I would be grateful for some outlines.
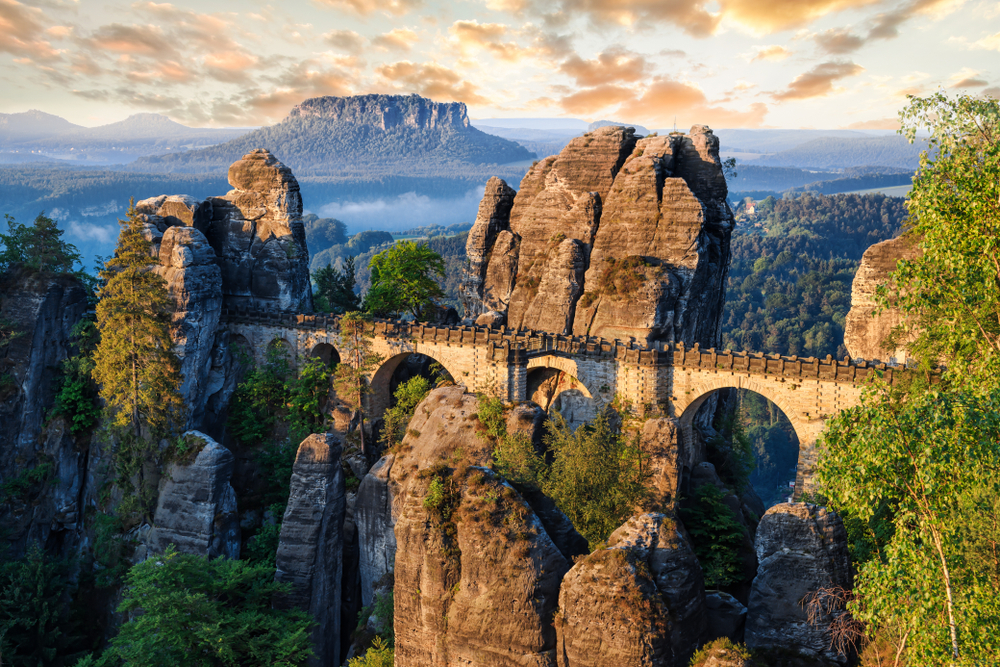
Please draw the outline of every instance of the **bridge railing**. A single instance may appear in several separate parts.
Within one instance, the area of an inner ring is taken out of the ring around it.
[[[533,330],[519,330],[471,325],[437,325],[420,322],[378,318],[373,320],[374,334],[386,337],[490,347],[493,359],[506,355],[515,363],[528,358],[548,355],[616,359],[642,366],[671,366],[677,368],[726,371],[796,378],[858,383],[878,374],[891,384],[908,371],[904,368],[876,361],[824,358],[772,355],[742,351],[701,349],[698,344],[688,347],[682,342],[655,341],[647,345],[633,341],[612,340],[589,336],[569,336]],[[339,331],[340,316],[321,314],[299,314],[283,311],[236,306],[222,309],[221,319],[226,322],[277,327],[296,330]]]

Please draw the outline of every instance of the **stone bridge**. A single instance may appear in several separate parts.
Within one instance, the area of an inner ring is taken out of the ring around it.
[[[860,361],[790,357],[687,347],[682,343],[657,343],[653,348],[617,340],[557,335],[545,332],[465,326],[438,326],[394,320],[374,320],[373,348],[382,361],[371,377],[368,413],[377,419],[391,404],[390,382],[395,371],[412,354],[424,354],[438,362],[459,385],[509,401],[533,400],[546,408],[557,406],[571,423],[583,423],[617,395],[646,413],[676,417],[686,442],[692,442],[694,418],[700,407],[719,389],[736,388],[754,391],[774,402],[789,419],[797,434],[800,446],[796,492],[809,491],[817,456],[816,442],[827,418],[859,402],[865,380],[878,372],[891,384],[906,370]],[[233,342],[248,349],[257,362],[263,361],[269,346],[284,346],[296,364],[316,355],[331,363],[339,360],[339,318],[320,315],[296,315],[278,311],[228,310],[221,314]]]

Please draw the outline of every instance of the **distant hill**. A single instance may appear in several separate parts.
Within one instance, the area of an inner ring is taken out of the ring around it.
[[[769,153],[776,153],[792,149],[817,139],[831,139],[840,140],[872,137],[874,133],[854,130],[777,129],[713,129],[715,134],[720,138],[720,147],[722,151],[733,151],[739,149]]]
[[[605,120],[601,120],[590,123],[586,131],[592,131],[602,127],[611,126],[619,126],[634,127],[637,134],[645,136],[651,133],[649,130],[643,126],[636,124],[617,121]]]
[[[25,112],[10,114],[0,114],[0,145],[6,145],[39,139],[79,129],[86,129],[57,116],[36,110],[30,110]]]
[[[902,136],[891,135],[885,136],[845,138],[827,137],[814,139],[795,147],[762,157],[754,161],[755,165],[806,167],[821,169],[838,169],[869,165],[915,169],[918,165],[920,152],[926,148],[926,141],[919,140],[911,144]]]
[[[532,160],[535,155],[514,142],[479,131],[470,124],[465,104],[459,103],[436,103],[416,95],[363,95],[350,97],[323,97],[309,99],[295,107],[285,119],[273,126],[258,129],[231,141],[206,149],[145,158],[136,162],[135,168],[152,171],[202,173],[224,168],[254,148],[267,148],[292,169],[296,176],[344,176],[348,174],[363,178],[379,175],[454,175],[464,165],[500,165]]]

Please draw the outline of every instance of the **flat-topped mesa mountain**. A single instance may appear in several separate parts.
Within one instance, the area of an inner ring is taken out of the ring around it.
[[[466,310],[473,317],[492,312],[492,322],[505,315],[507,326],[581,336],[586,335],[644,342],[677,341],[709,347],[717,345],[734,219],[726,199],[727,187],[719,155],[719,141],[707,126],[695,125],[687,135],[637,137],[632,127],[604,126],[572,140],[561,153],[537,163],[525,176],[517,193],[498,177],[489,181],[467,244],[469,267],[463,290]]]
[[[388,173],[430,173],[443,165],[468,164],[472,165],[501,164],[530,160],[535,156],[515,142],[481,132],[470,124],[465,103],[438,103],[416,95],[362,95],[349,97],[323,97],[308,99],[294,108],[285,119],[273,126],[261,128],[231,141],[202,150],[145,158],[136,162],[136,168],[155,171],[202,172],[230,163],[253,148],[264,147],[280,157],[300,176]]]

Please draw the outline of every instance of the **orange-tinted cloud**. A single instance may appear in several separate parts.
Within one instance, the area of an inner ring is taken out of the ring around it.
[[[832,61],[819,64],[811,70],[795,78],[785,91],[778,92],[773,94],[774,99],[782,101],[807,99],[825,96],[834,91],[834,83],[844,78],[856,75],[864,71],[863,67],[852,62],[836,62]]]
[[[1000,99],[1000,86],[995,86],[984,89],[981,94],[984,96],[991,97],[996,99]]]
[[[714,33],[721,17],[706,10],[706,0],[563,0],[557,7],[566,16],[588,15],[596,24],[608,21],[622,25],[632,25],[651,22],[667,22],[675,24],[689,34],[701,37],[705,37]],[[538,6],[546,13],[552,9],[548,2],[541,1]]]
[[[478,105],[488,105],[492,101],[478,94],[478,87],[465,80],[455,71],[436,63],[415,63],[408,61],[400,61],[376,68],[376,74],[394,89],[400,92],[416,92],[437,101],[458,101]]]
[[[728,18],[758,31],[769,33],[805,25],[826,15],[845,10],[876,4],[882,0],[722,0],[723,13]]]
[[[841,55],[853,52],[862,47],[865,43],[865,39],[845,29],[830,29],[816,35],[814,39],[822,50],[830,54]]]
[[[335,9],[342,10],[364,16],[379,12],[395,16],[399,16],[419,8],[423,5],[423,0],[316,0],[320,4]]]
[[[582,90],[563,97],[560,101],[562,108],[570,114],[577,114],[586,116],[634,98],[635,94],[634,89],[624,87],[611,84],[603,84],[596,87]]]
[[[661,76],[656,80],[639,97],[619,108],[618,114],[651,127],[670,127],[677,117],[680,126],[689,124],[706,124],[716,128],[727,127],[760,127],[768,111],[767,105],[759,102],[751,104],[744,112],[718,106],[710,102],[698,87]]]
[[[407,28],[397,28],[375,37],[371,40],[372,44],[384,50],[403,51],[409,51],[414,43],[418,41],[419,37],[416,32]]]
[[[769,61],[779,61],[785,59],[792,54],[785,47],[778,45],[770,45],[758,48],[756,55],[751,60],[751,62],[760,60]]]
[[[327,44],[337,49],[348,53],[357,54],[361,53],[366,39],[358,33],[351,30],[333,30],[323,35],[322,39]]]
[[[639,81],[647,78],[652,69],[652,64],[640,55],[619,47],[612,47],[599,54],[594,59],[586,60],[575,54],[563,62],[559,67],[559,71],[575,79],[578,85],[588,87]]]
[[[26,6],[15,0],[0,0],[0,51],[17,56],[25,57],[35,60],[49,61],[59,57],[59,51],[52,46],[51,42],[42,37],[45,33],[42,24],[43,14],[39,9]]]
[[[874,24],[868,35],[868,39],[889,39],[897,37],[901,25],[918,15],[937,15],[948,12],[959,4],[953,0],[911,0],[911,1],[891,11],[879,14],[875,17]]]
[[[970,46],[976,48],[1000,51],[1000,33],[996,33],[996,34],[988,36],[972,42]]]

